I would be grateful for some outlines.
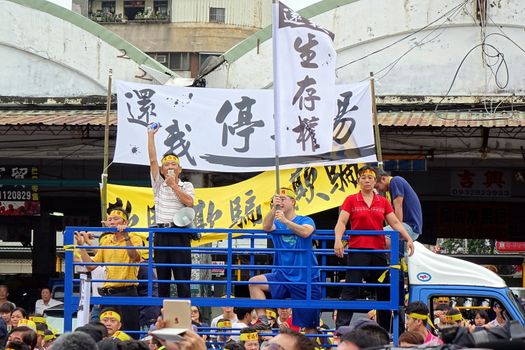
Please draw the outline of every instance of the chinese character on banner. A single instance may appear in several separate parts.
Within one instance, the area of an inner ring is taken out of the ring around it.
[[[332,151],[333,117],[335,113],[335,106],[332,99],[335,94],[335,64],[336,54],[333,44],[334,35],[298,14],[282,3],[274,4],[273,13],[274,87],[276,93],[275,98],[275,138],[278,156],[288,152],[294,155],[308,155],[325,153]]]

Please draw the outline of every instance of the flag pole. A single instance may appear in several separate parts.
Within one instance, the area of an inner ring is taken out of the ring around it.
[[[106,116],[104,136],[104,150],[103,169],[101,177],[102,182],[101,195],[101,216],[102,220],[106,220],[107,215],[106,211],[107,203],[107,174],[108,170],[109,146],[109,121],[111,105],[111,96],[112,74],[112,69],[109,69],[108,80],[107,97]]]
[[[383,167],[383,162],[381,144],[379,126],[377,114],[376,98],[375,93],[375,83],[374,76],[373,72],[370,72],[370,84],[372,104],[372,109],[374,124],[374,129],[375,143],[376,151],[378,162],[378,167],[382,169]]]
[[[280,124],[280,111],[279,98],[280,94],[278,80],[278,66],[277,41],[278,35],[277,35],[279,19],[279,0],[272,0],[272,50],[273,72],[273,84],[274,106],[274,128],[275,162],[276,184],[276,192],[278,195],[280,187],[279,166],[280,144],[280,137],[278,127]]]

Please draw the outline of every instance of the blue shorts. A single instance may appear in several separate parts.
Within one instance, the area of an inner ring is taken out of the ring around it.
[[[306,300],[306,285],[284,284],[286,285],[278,284],[270,284],[269,286],[271,295],[273,299],[281,299],[290,298],[294,300]],[[299,327],[311,328],[315,328],[319,326],[320,313],[320,309],[313,309],[293,308],[293,324]],[[277,273],[269,273],[264,275],[268,282],[289,282]],[[317,300],[321,300],[321,289],[319,285],[312,285],[312,299]],[[312,282],[319,282],[318,278],[312,280]]]

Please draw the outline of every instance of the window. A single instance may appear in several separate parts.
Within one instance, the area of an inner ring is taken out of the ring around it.
[[[168,67],[173,70],[190,70],[190,58],[189,53],[185,52],[181,53],[170,53],[169,58],[169,63]]]
[[[187,52],[174,52],[170,53],[166,52],[160,52],[155,53],[148,53],[148,55],[160,63],[172,70],[186,71],[190,70],[190,54]]]
[[[158,19],[167,19],[169,13],[168,9],[169,7],[168,0],[156,0],[154,1],[154,5],[155,17]]]
[[[145,9],[145,1],[143,0],[125,0],[124,3],[124,14],[128,20],[142,19]]]
[[[209,20],[210,22],[219,23],[225,23],[225,8],[217,8],[211,7],[210,9],[209,16]]]
[[[110,13],[114,14],[115,12],[115,1],[102,1],[102,12],[105,13]]]

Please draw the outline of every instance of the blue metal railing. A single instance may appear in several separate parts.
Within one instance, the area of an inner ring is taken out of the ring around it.
[[[261,230],[220,229],[165,229],[129,228],[128,232],[147,232],[149,236],[148,246],[143,248],[149,251],[149,259],[141,263],[129,264],[107,263],[103,264],[93,263],[74,262],[72,249],[66,249],[64,290],[65,294],[64,317],[64,331],[71,331],[73,313],[78,309],[79,297],[73,294],[73,284],[80,282],[74,275],[75,266],[103,265],[120,266],[130,265],[137,266],[146,266],[148,271],[148,280],[134,280],[134,282],[148,283],[148,297],[91,297],[91,304],[108,305],[162,305],[163,297],[153,297],[153,283],[166,283],[187,282],[191,284],[210,285],[225,285],[226,299],[215,297],[191,297],[192,305],[203,306],[222,306],[268,308],[312,308],[325,310],[342,309],[365,310],[391,310],[393,314],[393,333],[395,345],[399,334],[400,276],[399,264],[400,248],[399,235],[398,231],[348,231],[344,234],[375,235],[383,235],[387,234],[391,236],[391,250],[345,250],[346,255],[353,252],[368,253],[388,252],[390,259],[390,265],[385,267],[375,266],[327,266],[329,256],[334,256],[333,249],[327,249],[328,242],[334,241],[334,232],[330,230],[318,230],[308,239],[312,242],[317,241],[321,248],[315,248],[310,243],[311,249],[295,251],[312,251],[318,257],[319,265],[313,267],[309,258],[306,266],[278,266],[280,268],[306,269],[309,274],[314,268],[320,271],[320,282],[265,282],[260,284],[287,284],[304,285],[307,291],[305,300],[255,300],[238,297],[233,298],[233,286],[255,284],[246,280],[236,281],[234,271],[249,271],[250,278],[257,271],[271,270],[277,266],[256,264],[255,256],[265,256],[284,249],[270,248],[258,248],[256,243],[266,241],[271,235]],[[193,270],[211,270],[220,268],[225,270],[226,280],[198,280],[184,281],[152,279],[154,267],[160,266],[189,266],[184,264],[156,264],[153,260],[153,232],[187,233],[194,232],[204,233],[227,233],[227,246],[223,248],[205,247],[155,247],[155,249],[179,251],[191,250],[192,254],[210,254],[223,256],[224,265],[208,264],[190,264]],[[327,297],[327,289],[344,286],[373,287],[389,288],[391,298],[387,301],[363,300],[344,301]],[[390,270],[390,283],[357,283],[327,282],[328,273],[337,273],[348,269],[365,270]],[[74,231],[107,232],[114,232],[116,229],[84,227],[66,227],[64,234],[64,247],[74,247]],[[322,293],[321,300],[312,299],[312,285],[320,285]],[[245,256],[249,255],[249,265],[234,263],[234,256]],[[87,246],[79,246],[76,248],[99,249],[130,249],[127,247]],[[277,230],[271,234],[291,234],[286,230]],[[249,240],[245,247],[235,247],[238,242],[245,242]],[[105,282],[102,280],[92,280],[92,282]],[[116,282],[122,282],[122,280],[110,280]]]

